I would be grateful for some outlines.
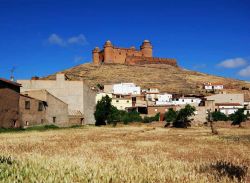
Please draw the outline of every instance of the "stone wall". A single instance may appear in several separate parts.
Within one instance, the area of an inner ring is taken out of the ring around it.
[[[125,64],[130,65],[136,65],[140,64],[138,65],[149,64],[165,64],[177,67],[177,61],[175,59],[165,58],[148,57],[132,56],[128,57],[127,56]]]
[[[35,99],[28,96],[22,95],[20,95],[19,105],[20,115],[20,119],[22,122],[24,126],[29,126],[36,125],[47,124],[48,122],[46,119],[45,115],[46,107],[44,103],[40,100]],[[29,102],[30,104],[30,108],[28,109],[25,108],[25,102]],[[42,103],[42,110],[39,110],[39,103]]]

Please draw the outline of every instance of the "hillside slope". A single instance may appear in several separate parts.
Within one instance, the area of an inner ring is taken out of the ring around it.
[[[137,65],[133,66],[108,64],[98,66],[92,65],[94,64],[87,63],[62,71],[62,73],[65,73],[70,80],[83,80],[87,84],[92,87],[98,84],[108,84],[124,82],[133,82],[139,85],[143,88],[158,88],[162,92],[166,92],[187,94],[190,93],[194,94],[205,93],[202,89],[202,84],[205,82],[211,82],[222,83],[227,88],[229,92],[244,92],[249,95],[249,91],[241,91],[242,87],[250,87],[250,83],[245,83],[247,82],[232,79],[215,76],[187,70],[180,68],[178,68],[163,64],[157,64]],[[51,75],[49,76],[42,79],[55,79],[55,75]]]

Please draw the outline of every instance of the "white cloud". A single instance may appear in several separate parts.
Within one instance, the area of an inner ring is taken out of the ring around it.
[[[74,58],[74,62],[77,63],[82,61],[83,59],[83,57],[81,56],[75,56]]]
[[[55,34],[51,34],[48,39],[48,42],[53,45],[64,46],[66,46],[66,43],[65,42],[61,37],[54,33]]]
[[[62,47],[70,45],[79,45],[83,46],[88,44],[86,37],[82,34],[81,34],[77,36],[73,36],[67,39],[65,39],[61,37],[57,34],[53,33],[54,34],[51,34],[47,40],[49,44],[54,45],[62,46]]]
[[[243,58],[231,58],[233,59],[228,59],[223,61],[216,66],[227,68],[236,68],[241,67],[247,64],[247,60]]]
[[[239,71],[238,74],[243,77],[250,77],[250,66],[247,67]]]
[[[83,34],[79,34],[81,35],[71,37],[68,39],[68,43],[71,44],[85,45],[88,44],[88,43],[85,36]]]

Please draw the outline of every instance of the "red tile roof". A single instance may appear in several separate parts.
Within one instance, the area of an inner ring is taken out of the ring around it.
[[[215,103],[216,106],[241,106],[241,104],[239,103]]]
[[[8,80],[3,78],[0,78],[0,81],[13,85],[20,87],[21,87],[21,84],[17,83],[13,81]]]

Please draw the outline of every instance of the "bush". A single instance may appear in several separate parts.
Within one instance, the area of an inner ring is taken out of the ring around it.
[[[139,115],[141,114],[136,111],[128,112],[123,111],[122,113],[121,111],[121,120],[124,124],[128,124],[130,122],[141,122],[142,120],[141,116]]]
[[[228,117],[223,113],[220,112],[220,111],[216,111],[211,113],[212,119],[214,121],[228,121]]]
[[[160,113],[157,113],[155,116],[151,117],[145,116],[143,120],[144,123],[149,123],[155,121],[159,121],[160,115]]]
[[[177,112],[172,108],[170,108],[165,114],[165,118],[166,122],[169,122],[167,123],[172,122],[176,119],[177,115]]]
[[[186,128],[191,126],[191,119],[190,121],[189,117],[193,116],[196,109],[192,106],[188,104],[188,105],[185,106],[185,108],[183,108],[178,111],[177,110],[177,114],[176,118],[173,123],[173,127],[180,128]]]

